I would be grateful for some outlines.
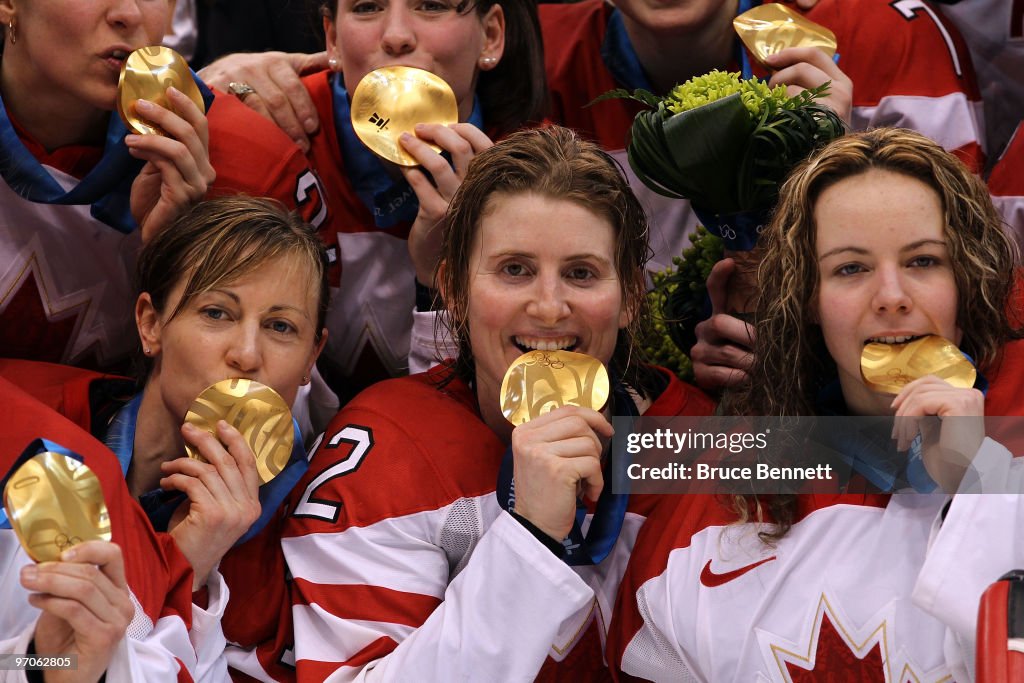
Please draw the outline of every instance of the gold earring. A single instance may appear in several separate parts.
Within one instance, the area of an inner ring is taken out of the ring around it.
[[[8,31],[9,39],[10,44],[16,44],[17,40],[15,23],[13,17],[9,21],[8,27]]]

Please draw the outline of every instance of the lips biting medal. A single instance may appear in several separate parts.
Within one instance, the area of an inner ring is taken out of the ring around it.
[[[837,47],[835,34],[827,28],[811,21],[784,5],[772,3],[758,6],[736,17],[733,21],[735,31],[757,61],[763,63],[766,57],[787,48],[808,46],[820,48],[831,58],[835,55]]]
[[[243,436],[255,455],[261,483],[267,483],[283,470],[290,458],[294,442],[294,431],[291,413],[284,399],[271,388],[253,380],[235,378],[223,380],[208,387],[194,400],[184,420],[216,436],[216,423],[222,419],[237,429]],[[185,444],[188,457],[205,462],[204,458],[191,445]]]
[[[603,363],[589,355],[562,350],[554,351],[542,351],[536,350],[524,354],[515,360],[504,376],[501,388],[501,412],[512,424],[517,426],[563,405],[572,405],[600,410],[608,399],[610,388],[608,373]]]
[[[166,134],[161,129],[139,116],[135,109],[135,102],[141,98],[167,109],[173,109],[166,98],[166,89],[173,86],[194,102],[201,112],[205,112],[205,104],[187,63],[181,55],[169,48],[158,46],[137,49],[127,57],[121,69],[118,86],[117,108],[120,116],[130,131],[140,134]]]
[[[355,133],[370,150],[386,160],[402,166],[416,166],[419,162],[405,151],[398,141],[404,131],[414,136],[414,126],[419,123],[453,124],[458,122],[458,105],[451,87],[441,78],[430,72],[412,67],[396,66],[379,68],[365,75],[351,94],[351,119]],[[442,149],[430,143],[431,148],[440,153]]]
[[[868,387],[875,391],[890,394],[898,394],[905,385],[925,375],[934,375],[959,388],[970,388],[974,386],[977,375],[976,368],[954,343],[939,336],[930,335],[903,344],[869,343],[862,350],[861,367],[862,376]]]
[[[25,551],[36,562],[57,561],[65,550],[80,543],[92,540],[111,540],[111,528],[109,515],[99,480],[89,467],[75,458],[46,450],[25,461],[9,479],[3,491],[3,504],[12,527]]]

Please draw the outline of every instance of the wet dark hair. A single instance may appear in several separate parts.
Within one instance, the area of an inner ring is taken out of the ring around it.
[[[460,187],[453,198],[444,222],[441,264],[438,274],[440,290],[445,293],[446,316],[441,316],[458,348],[454,373],[467,381],[472,379],[475,369],[469,338],[468,307],[471,251],[479,228],[491,205],[491,197],[529,194],[572,202],[607,220],[614,229],[615,267],[620,280],[623,303],[632,313],[632,323],[620,333],[610,364],[612,374],[649,397],[659,382],[656,372],[640,362],[640,340],[648,318],[645,266],[650,254],[648,240],[649,232],[646,214],[630,188],[618,164],[594,143],[582,139],[567,128],[554,126],[516,132],[474,158]]]

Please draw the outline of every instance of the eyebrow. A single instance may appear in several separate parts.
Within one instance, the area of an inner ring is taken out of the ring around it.
[[[940,240],[926,238],[901,247],[899,251],[902,253],[914,251],[926,245],[934,245],[946,248],[947,244],[944,240]],[[843,252],[850,252],[860,255],[867,255],[869,251],[863,248],[851,246],[845,246],[833,249],[821,255],[818,260],[820,261]]]
[[[594,260],[606,264],[612,264],[612,260],[606,258],[593,253],[580,253],[567,256],[561,259],[566,262],[585,260]],[[494,259],[508,257],[517,257],[533,259],[537,258],[537,254],[511,250],[509,251],[503,251],[492,254],[489,258]]]

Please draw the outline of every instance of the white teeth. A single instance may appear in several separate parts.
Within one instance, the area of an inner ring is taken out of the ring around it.
[[[875,337],[868,339],[869,343],[882,343],[891,344],[906,343],[917,337],[910,335],[901,335],[899,336],[893,336]]]
[[[577,344],[578,338],[570,336],[551,339],[545,339],[516,336],[514,339],[519,346],[526,348],[543,351],[552,351],[569,348]]]

